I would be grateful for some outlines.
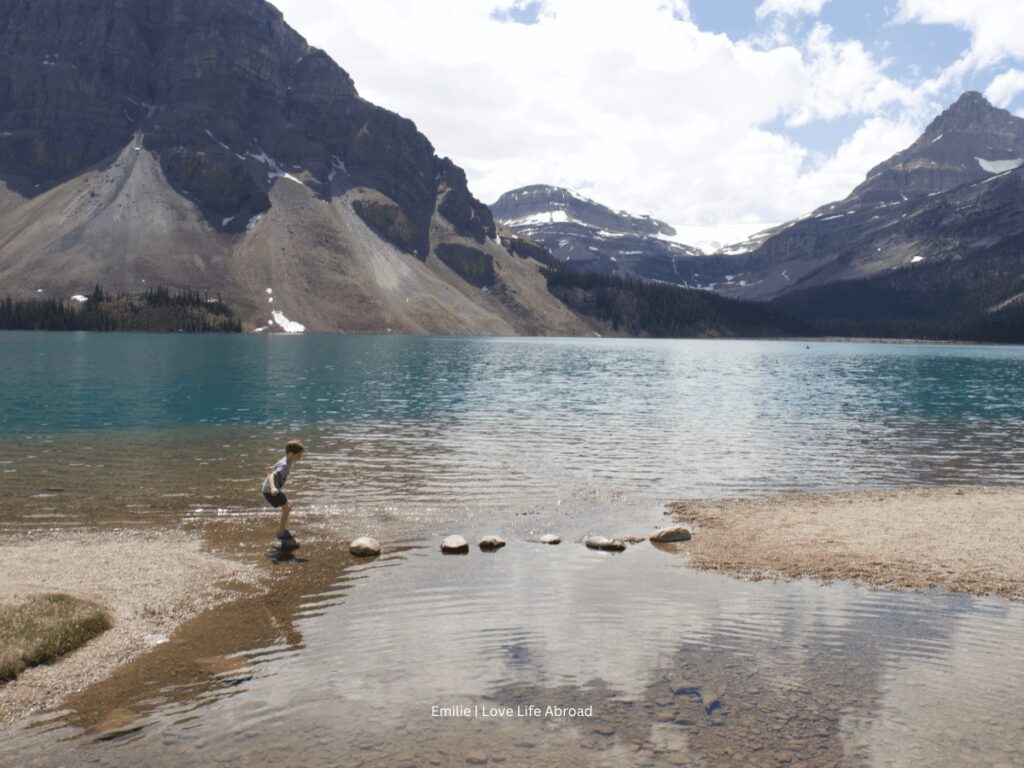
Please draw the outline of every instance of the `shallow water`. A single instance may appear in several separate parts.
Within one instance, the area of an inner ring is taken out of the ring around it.
[[[1024,352],[1018,348],[749,342],[434,339],[326,337],[285,338],[0,334],[3,482],[19,500],[0,515],[0,534],[15,535],[28,526],[197,525],[217,547],[260,559],[272,523],[257,494],[259,479],[288,436],[300,435],[311,450],[289,484],[305,561],[278,565],[286,575],[267,598],[251,598],[182,629],[176,639],[52,713],[0,736],[5,752],[21,765],[466,765],[468,760],[507,765],[1018,765],[1024,763],[1024,605],[955,595],[874,592],[843,585],[749,583],[691,571],[679,552],[639,544],[620,555],[591,552],[577,542],[585,533],[646,533],[663,521],[664,501],[687,497],[880,486],[1024,482]],[[511,544],[496,554],[443,557],[436,543],[449,532],[502,534]],[[389,547],[380,561],[353,564],[336,542],[363,531],[377,534]],[[589,718],[535,714],[551,705],[593,708]],[[547,529],[561,533],[566,543],[550,548],[529,540]],[[470,717],[434,717],[433,707],[471,707]],[[479,707],[503,707],[511,716],[481,717]]]
[[[305,515],[334,524],[340,532],[383,524],[382,530],[446,521],[508,519],[523,511],[542,514],[562,502],[588,516],[593,503],[657,504],[675,498],[904,485],[1024,482],[1024,352],[1021,348],[776,342],[362,337],[216,337],[0,333],[0,363],[5,373],[0,403],[0,479],[25,501],[3,515],[2,525],[59,518],[64,524],[150,521],[160,517],[252,515],[262,510],[257,480],[279,456],[286,437],[301,435],[310,453],[292,482]]]
[[[446,558],[428,541],[369,563],[350,566],[310,590],[262,607],[273,616],[230,615],[208,631],[235,634],[234,643],[211,652],[194,631],[167,653],[185,657],[184,665],[153,659],[101,691],[77,697],[68,711],[37,720],[33,728],[11,734],[4,748],[15,764],[180,765],[465,765],[468,758],[512,765],[783,765],[790,758],[808,765],[944,766],[1018,764],[1023,756],[1024,606],[956,595],[874,592],[843,585],[748,583],[690,571],[678,553],[640,544],[620,556],[593,552],[569,541],[556,548],[517,539],[499,553]],[[313,543],[292,574],[332,556]],[[549,706],[592,708],[588,717],[562,717],[545,713]],[[489,707],[505,711],[486,718]]]

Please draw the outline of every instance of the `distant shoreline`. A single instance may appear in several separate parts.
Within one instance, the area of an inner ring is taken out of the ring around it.
[[[915,345],[1020,347],[1024,344],[1007,342],[871,337],[793,337],[777,336],[761,337],[739,336],[694,336],[664,337],[605,334],[597,336],[542,336],[534,335],[512,336],[453,334],[448,335],[397,333],[385,331],[374,332],[318,331],[306,331],[299,333],[280,331],[269,332],[265,330],[219,331],[145,330],[138,329],[92,330],[10,329],[0,327],[0,332],[13,333],[94,333],[104,335],[115,333],[166,335],[219,336],[308,336],[371,337],[382,336],[416,338],[462,338],[485,339],[511,338],[522,339],[582,339],[676,341],[761,341],[807,343],[839,343],[862,344]]]
[[[991,594],[1024,603],[1024,486],[1001,487],[923,488],[754,497],[734,499],[674,502],[668,508],[680,521],[694,525],[697,530],[685,550],[690,566],[755,580],[766,578],[811,578],[825,583],[840,580],[877,587],[924,590],[937,587],[977,595]]]

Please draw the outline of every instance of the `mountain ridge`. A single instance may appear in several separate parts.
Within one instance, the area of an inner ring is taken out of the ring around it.
[[[156,283],[220,293],[243,313],[247,328],[305,326],[311,330],[430,333],[589,333],[589,325],[548,293],[537,263],[501,248],[490,211],[470,193],[463,170],[439,156],[411,121],[361,99],[350,76],[323,52],[310,46],[265,0],[32,0],[0,0],[0,291],[28,296],[40,293],[67,297],[101,283],[110,290],[137,293]],[[290,321],[275,326],[277,313]]]
[[[697,248],[680,242],[676,230],[666,223],[647,215],[637,215],[615,210],[567,188],[539,184],[508,191],[490,206],[495,219],[502,225],[521,235],[544,245],[558,263],[605,275],[653,280],[689,287],[700,286],[699,263],[691,260],[704,254]]]

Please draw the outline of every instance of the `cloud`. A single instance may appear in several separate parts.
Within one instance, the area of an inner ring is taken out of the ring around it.
[[[971,35],[971,47],[955,65],[957,73],[991,66],[1006,58],[1024,58],[1024,37],[1020,34],[1024,26],[1024,4],[1011,0],[919,0],[900,0],[898,21],[915,21],[932,24],[950,24],[969,31]]]
[[[833,28],[819,23],[814,26],[805,44],[805,64],[810,90],[788,121],[792,125],[803,125],[815,119],[830,119],[853,114],[876,114],[888,105],[898,105],[921,112],[926,108],[922,97],[912,89],[886,76],[882,65],[869,54],[858,40],[837,41],[832,40]]]
[[[756,17],[760,20],[774,14],[789,16],[801,14],[818,15],[828,0],[763,0],[755,11]]]
[[[856,41],[840,40],[829,26],[817,23],[802,42],[763,46],[698,29],[682,0],[633,0],[629,5],[588,0],[448,0],[443,6],[411,0],[376,0],[372,2],[278,0],[287,20],[350,72],[362,96],[413,119],[439,151],[466,169],[472,191],[487,203],[513,187],[535,182],[571,186],[614,208],[653,215],[675,225],[744,234],[787,220],[849,193],[871,167],[911,142],[930,116],[925,97],[885,75],[885,66]],[[802,126],[849,116],[864,120],[859,129],[832,154],[813,154],[773,126]]]
[[[1004,108],[1008,108],[1017,95],[1024,91],[1024,71],[1016,69],[1011,69],[995,77],[985,91],[985,97],[995,105]]]

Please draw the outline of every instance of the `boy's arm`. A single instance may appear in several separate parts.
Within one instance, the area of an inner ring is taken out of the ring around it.
[[[272,496],[276,496],[279,492],[275,473],[271,472],[268,476],[267,480],[268,480],[270,488],[270,492]]]

